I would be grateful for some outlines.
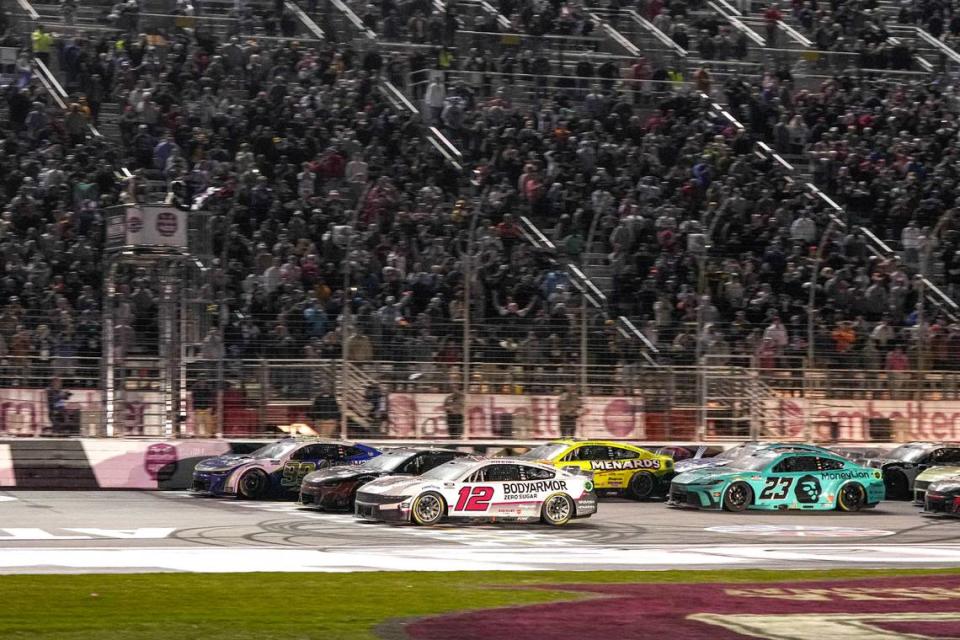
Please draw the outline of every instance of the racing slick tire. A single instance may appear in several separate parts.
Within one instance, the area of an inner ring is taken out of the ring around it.
[[[562,526],[568,523],[575,515],[575,506],[572,499],[568,495],[561,493],[553,493],[544,500],[541,511],[541,522],[554,526]]]
[[[722,506],[724,510],[732,512],[740,512],[745,511],[752,502],[753,498],[753,491],[747,483],[743,482],[734,482],[726,488],[723,495]]]
[[[864,488],[860,483],[855,482],[851,482],[842,486],[837,495],[837,510],[847,512],[855,512],[864,508],[866,501],[866,492]]]
[[[645,471],[639,471],[634,473],[629,482],[627,492],[628,496],[636,500],[643,500],[651,498],[656,491],[657,486],[657,482],[653,474]]]
[[[892,469],[884,472],[884,482],[886,490],[886,498],[890,500],[905,500],[909,498],[909,483],[905,474],[901,471],[897,469]]]
[[[240,478],[237,485],[237,492],[239,497],[253,500],[262,498],[267,492],[269,485],[269,480],[266,473],[259,469],[253,469],[244,473]]]
[[[411,521],[415,524],[422,526],[430,526],[438,524],[443,518],[446,512],[446,505],[442,496],[436,492],[430,491],[419,495],[413,502],[411,506],[410,515]]]

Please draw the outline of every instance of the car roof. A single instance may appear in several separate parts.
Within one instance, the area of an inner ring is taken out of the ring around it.
[[[553,471],[560,470],[551,465],[528,460],[521,460],[514,458],[489,458],[477,455],[466,455],[466,456],[452,460],[442,466],[457,465],[467,467],[483,464],[519,464],[527,466],[532,466]]]
[[[770,442],[772,443],[761,443],[757,450],[782,450],[811,451],[823,451],[833,453],[829,448],[814,444],[806,443]]]
[[[448,448],[440,447],[416,447],[403,446],[399,447],[386,447],[382,449],[382,454],[406,454],[429,453],[453,453],[459,457],[463,457],[471,455],[469,453]]]
[[[318,436],[292,436],[279,439],[279,442],[286,442],[308,444],[327,444],[346,445],[353,446],[359,443],[355,443],[355,442]]]
[[[911,442],[900,445],[897,448],[905,446],[925,449],[929,449],[941,447],[956,447],[960,446],[960,443],[954,442],[931,442],[919,441],[917,442]]]
[[[794,456],[809,455],[813,452],[819,456],[830,457],[846,462],[851,462],[848,458],[826,449],[821,450],[817,450],[805,448],[761,448],[751,454],[746,458],[756,458],[765,457],[773,459],[783,456]]]
[[[568,438],[560,438],[543,444],[563,444],[572,446],[575,445],[612,446],[620,446],[629,447],[651,451],[640,445],[628,442],[594,439]]]

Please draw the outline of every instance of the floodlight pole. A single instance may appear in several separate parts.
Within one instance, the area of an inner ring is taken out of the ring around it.
[[[473,276],[473,262],[475,246],[475,231],[480,211],[472,211],[468,233],[466,253],[463,257],[464,287],[463,286],[464,304],[463,310],[464,314],[462,343],[463,355],[462,391],[463,399],[463,419],[462,436],[465,440],[470,438],[469,402],[470,396],[470,377],[471,359],[470,348],[471,326],[471,283]]]
[[[813,367],[815,359],[815,318],[816,290],[825,246],[834,231],[835,221],[831,220],[821,237],[816,251],[812,270],[809,282],[807,317],[807,367]]]

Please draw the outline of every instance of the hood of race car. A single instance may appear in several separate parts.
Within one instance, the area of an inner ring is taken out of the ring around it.
[[[705,484],[716,481],[720,481],[735,477],[753,475],[753,472],[738,471],[736,470],[711,467],[706,467],[680,473],[672,479],[672,482],[678,484]]]
[[[927,493],[956,494],[960,494],[960,477],[956,477],[931,483],[927,488]]]
[[[674,468],[678,474],[700,469],[724,467],[730,463],[730,459],[695,458],[676,462]]]
[[[420,480],[402,476],[391,476],[376,479],[364,485],[362,489],[364,493],[399,495],[408,490],[413,490],[418,488],[423,484]]]
[[[244,454],[230,454],[206,459],[197,464],[195,468],[198,471],[223,471],[232,469],[254,460],[252,456]]]
[[[922,472],[916,479],[919,482],[934,482],[949,479],[956,477],[960,480],[960,467],[954,466],[941,466],[939,467],[932,467]]]
[[[374,474],[363,474],[360,468],[356,466],[337,466],[312,472],[305,476],[303,482],[309,484],[315,484],[339,482],[353,479],[361,475],[369,476]]]

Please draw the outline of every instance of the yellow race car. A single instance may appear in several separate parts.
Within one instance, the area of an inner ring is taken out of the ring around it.
[[[560,468],[575,469],[592,472],[595,488],[598,492],[613,491],[639,500],[665,494],[675,473],[672,457],[656,454],[643,448],[620,442],[597,440],[560,439],[536,447],[519,456],[521,459],[544,462]]]

